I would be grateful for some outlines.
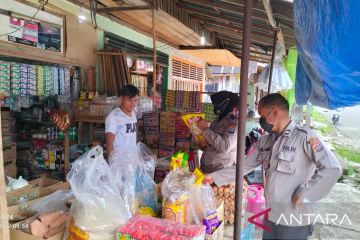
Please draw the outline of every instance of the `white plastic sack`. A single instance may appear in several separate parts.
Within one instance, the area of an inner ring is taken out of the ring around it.
[[[103,149],[98,145],[87,152],[74,162],[71,170],[67,176],[67,181],[69,181],[76,200],[71,206],[70,213],[74,221],[73,225],[77,227],[82,231],[89,235],[89,240],[113,240],[115,236],[115,230],[120,226],[126,223],[128,219],[127,211],[123,200],[115,184],[113,176],[108,165],[103,156]],[[71,237],[73,226],[68,226],[64,239],[76,239]],[[70,232],[70,238],[68,237]]]

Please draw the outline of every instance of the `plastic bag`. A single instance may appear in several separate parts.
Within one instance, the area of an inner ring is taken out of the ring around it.
[[[132,216],[138,213],[139,209],[149,207],[156,213],[158,209],[157,202],[157,191],[156,184],[153,179],[156,163],[156,159],[145,145],[141,143],[137,145],[135,149],[132,149],[125,152],[114,151],[109,158],[111,163],[111,171],[114,176],[115,182],[124,200],[129,216]]]
[[[156,157],[148,147],[143,143],[139,142],[137,145],[138,152],[139,156],[139,159],[142,161],[144,168],[152,178],[154,178],[156,165],[157,158]]]
[[[74,162],[71,170],[67,176],[67,181],[69,181],[76,199],[72,205],[70,211],[73,220],[68,226],[64,239],[70,240],[79,239],[79,235],[84,236],[91,240],[96,239],[114,239],[114,236],[116,228],[126,223],[129,219],[124,202],[117,188],[111,171],[103,156],[103,149],[98,145],[87,152]]]
[[[183,114],[182,118],[186,125],[190,130],[190,131],[193,135],[198,143],[204,146],[208,145],[207,144],[207,142],[205,139],[202,135],[202,131],[197,125],[197,124],[201,119],[205,119],[205,114],[195,113],[191,113],[187,114]]]
[[[183,224],[191,224],[195,221],[198,225],[200,222],[197,216],[191,202],[191,196],[192,188],[194,187],[195,177],[192,173],[188,171],[184,171],[181,167],[170,172],[165,178],[162,185],[163,205],[162,214],[163,212],[163,218],[177,222]]]
[[[316,0],[318,1],[298,0],[294,2],[294,31],[296,35],[298,55],[295,86],[296,100],[297,104],[306,105],[309,100],[313,105],[333,109],[360,104],[360,73],[359,75],[360,63],[359,59],[360,51],[358,47],[360,36],[360,26],[358,22],[358,18],[360,13],[360,1]]]
[[[41,200],[33,204],[33,205],[26,209],[24,214],[27,216],[31,216],[39,214],[52,212],[57,211],[69,211],[69,209],[67,205],[67,201],[75,197],[72,191],[73,190],[59,190],[45,197]]]
[[[192,187],[191,201],[198,217],[202,223],[206,228],[206,233],[211,234],[221,225],[218,219],[217,212],[215,197],[214,193],[210,185],[200,185],[193,188]]]

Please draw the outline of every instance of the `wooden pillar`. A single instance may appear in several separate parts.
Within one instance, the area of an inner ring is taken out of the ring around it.
[[[0,240],[6,240],[10,239],[9,228],[9,219],[7,206],[6,191],[5,175],[4,170],[3,152],[2,135],[1,113],[1,111],[0,110],[0,225]]]
[[[237,145],[237,157],[236,172],[236,176],[235,209],[235,220],[234,235],[234,239],[238,240],[241,239],[242,223],[243,182],[243,174],[245,159],[245,134],[246,130],[247,110],[247,99],[248,77],[248,73],[250,57],[251,33],[252,21],[251,23],[252,16],[252,12],[253,0],[245,0],[244,19],[244,25],[242,47],[242,51],[240,84],[239,119]]]
[[[156,30],[155,13],[156,1],[154,1],[153,7],[151,11],[152,15],[152,28],[153,46],[153,88],[152,88],[154,93],[156,90],[156,81],[157,77],[156,70],[157,59],[156,46]]]
[[[69,150],[70,146],[69,131],[71,130],[67,129],[64,133],[65,134],[64,145],[64,170],[65,178],[66,180],[66,176],[69,170]]]

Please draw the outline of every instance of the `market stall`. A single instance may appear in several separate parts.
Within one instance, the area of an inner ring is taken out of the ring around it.
[[[213,188],[202,184],[203,173],[199,171],[197,137],[192,134],[185,116],[194,112],[200,113],[201,117],[211,121],[215,119],[211,104],[203,103],[204,95],[203,88],[204,70],[201,66],[189,63],[180,63],[180,75],[173,77],[174,85],[170,90],[167,85],[169,56],[156,50],[155,25],[153,21],[153,50],[110,33],[105,33],[105,49],[95,51],[98,62],[97,69],[80,67],[75,63],[71,64],[62,62],[33,59],[28,55],[29,62],[22,59],[5,61],[2,72],[7,77],[2,84],[0,89],[5,97],[3,105],[9,110],[17,113],[4,113],[3,126],[9,126],[10,122],[16,122],[16,133],[3,129],[5,144],[9,149],[3,157],[8,167],[7,175],[15,175],[15,161],[9,161],[16,151],[18,159],[51,173],[56,178],[55,169],[62,173],[59,181],[40,176],[37,172],[26,170],[28,166],[17,166],[23,177],[34,177],[26,180],[8,178],[7,208],[11,220],[11,239],[52,239],[110,239],[140,239],[152,237],[158,239],[221,239],[224,223],[241,222],[243,214],[235,214],[235,184]],[[107,114],[118,106],[118,90],[129,82],[140,89],[141,96],[137,110],[138,124],[138,141],[146,144],[149,149],[141,148],[129,156],[119,156],[122,166],[110,165],[104,160],[109,160],[105,150],[104,122]],[[14,137],[27,143],[19,146],[28,150],[21,153],[5,142]],[[242,192],[236,194],[244,199],[240,212],[245,209],[247,194],[246,184],[241,184]],[[61,52],[66,44],[54,49]],[[241,97],[246,97],[246,88]]]

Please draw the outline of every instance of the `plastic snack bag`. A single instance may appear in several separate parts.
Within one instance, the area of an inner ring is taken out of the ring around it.
[[[202,131],[203,132],[197,125],[197,124],[201,119],[205,119],[205,114],[197,113],[190,113],[182,116],[182,118],[186,125],[190,130],[190,131],[193,135],[198,143],[203,146],[205,146],[208,144],[206,140],[202,135]]]
[[[98,145],[87,152],[74,162],[71,171],[67,174],[67,179],[70,183],[71,187],[76,199],[69,210],[72,218],[70,224],[69,222],[64,236],[64,240],[100,240],[113,240],[115,236],[115,229],[126,223],[129,219],[124,202],[114,182],[114,177],[111,173],[110,169],[103,156],[103,149]]]

